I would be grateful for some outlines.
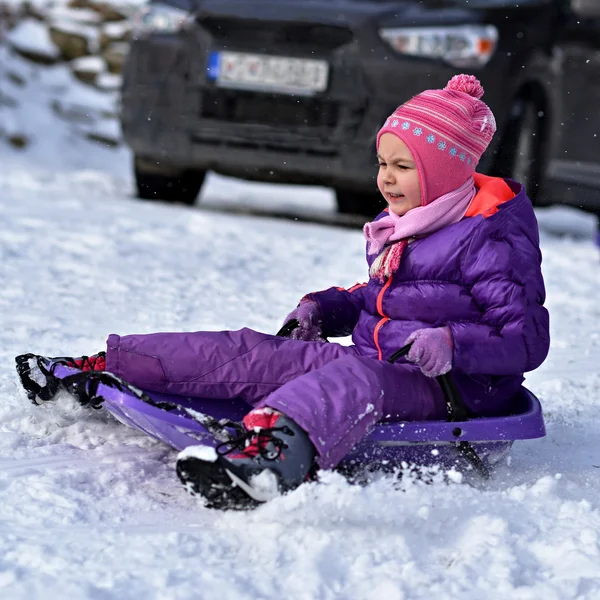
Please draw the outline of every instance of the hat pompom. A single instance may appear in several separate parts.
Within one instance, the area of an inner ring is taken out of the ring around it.
[[[461,74],[453,77],[448,83],[444,89],[447,90],[457,91],[465,93],[479,100],[484,95],[484,91],[478,79],[474,75]]]

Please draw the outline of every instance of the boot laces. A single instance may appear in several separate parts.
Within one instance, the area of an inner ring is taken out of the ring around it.
[[[262,458],[268,460],[276,460],[281,456],[283,449],[288,447],[284,441],[273,433],[280,431],[288,435],[294,435],[293,431],[287,426],[282,427],[262,428],[256,428],[259,430],[249,430],[239,434],[237,437],[216,446],[215,450],[220,455],[227,455],[235,451],[239,451],[242,458],[255,458],[258,454]],[[273,448],[268,448],[270,443]]]
[[[83,371],[92,371],[96,370],[96,364],[98,360],[105,360],[106,352],[100,352],[90,356],[84,355],[77,357],[60,357],[60,359],[56,359],[51,368],[53,372],[57,365],[61,364],[65,366],[78,368]]]

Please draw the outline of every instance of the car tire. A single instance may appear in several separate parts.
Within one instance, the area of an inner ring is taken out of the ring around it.
[[[385,202],[379,193],[370,193],[358,192],[342,188],[336,188],[336,200],[339,213],[346,214],[353,214],[373,218],[379,214],[385,207]]]
[[[543,164],[543,119],[539,113],[538,107],[533,102],[522,99],[515,102],[511,111],[510,119],[503,136],[498,152],[496,163],[499,167],[497,170],[501,176],[510,178],[524,185],[529,197],[533,204],[537,204],[540,197],[540,189]]]
[[[163,173],[153,172],[145,169],[140,165],[140,161],[136,159],[134,169],[138,198],[146,200],[161,200],[166,202],[179,203],[190,206],[194,205],[207,173],[203,171],[185,171],[180,174],[167,175]]]

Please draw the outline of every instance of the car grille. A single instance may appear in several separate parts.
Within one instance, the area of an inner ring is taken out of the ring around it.
[[[337,154],[341,145],[353,139],[364,116],[366,102],[355,97],[343,99],[345,94],[338,93],[334,100],[321,95],[313,96],[291,95],[272,92],[222,88],[209,84],[200,85],[200,99],[199,114],[203,123],[194,134],[198,140],[212,140],[214,136],[232,146],[237,145],[328,155]],[[355,34],[345,27],[312,23],[284,22],[265,22],[222,17],[205,17],[198,20],[199,26],[211,35],[210,46],[239,51],[277,54],[300,57],[327,58],[338,49],[352,44]],[[359,79],[360,74],[344,65],[343,77]]]
[[[311,98],[298,98],[231,90],[204,90],[201,113],[204,118],[192,136],[199,141],[218,141],[235,147],[258,148],[331,156],[336,155],[342,146],[353,139],[364,117],[366,105],[350,106],[336,102]],[[240,130],[230,125],[242,125]]]
[[[219,90],[204,90],[201,108],[201,117],[234,123],[263,125],[277,127],[293,127],[304,128],[333,129],[337,126],[339,115],[339,103],[320,99],[278,95],[234,90]]]
[[[351,42],[354,36],[351,30],[341,27],[324,25],[283,22],[253,22],[249,20],[239,20],[223,18],[208,17],[198,21],[200,26],[209,32],[216,39],[229,44],[235,41],[243,40],[244,44],[253,47],[270,48],[277,45],[284,44],[291,49],[308,49],[310,53],[321,50],[332,50]]]

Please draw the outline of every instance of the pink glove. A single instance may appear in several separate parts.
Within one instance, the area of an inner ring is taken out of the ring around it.
[[[407,356],[407,360],[418,365],[423,373],[428,377],[437,377],[447,373],[452,369],[453,353],[453,342],[450,328],[446,327],[420,329],[413,332],[406,340],[405,344],[413,343]]]
[[[290,334],[289,338],[298,340],[311,341],[324,341],[322,334],[322,318],[318,302],[307,299],[300,302],[299,306],[286,317],[284,321],[284,325],[294,318],[300,323]]]

